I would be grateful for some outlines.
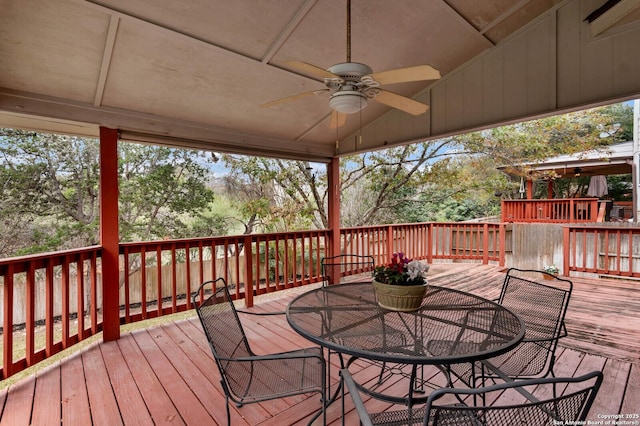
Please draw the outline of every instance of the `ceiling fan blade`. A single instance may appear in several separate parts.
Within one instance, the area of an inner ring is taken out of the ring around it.
[[[284,63],[292,67],[321,79],[329,78],[330,79],[338,79],[342,80],[343,78],[327,70],[311,64],[304,62],[293,61],[289,61]]]
[[[377,89],[381,91],[375,96],[374,100],[413,115],[419,115],[424,113],[428,110],[429,106],[427,105],[409,98],[389,91]]]
[[[435,80],[441,78],[440,72],[429,65],[419,65],[417,66],[407,67],[373,73],[368,76],[377,82],[381,85],[428,80]]]
[[[301,93],[291,96],[280,99],[263,104],[260,105],[261,108],[267,108],[276,105],[293,101],[309,96],[322,94],[329,91],[329,89],[322,89],[306,92]]]
[[[338,112],[334,110],[332,110],[329,127],[330,126],[331,129],[335,129],[340,127],[344,125],[346,121],[346,115]]]

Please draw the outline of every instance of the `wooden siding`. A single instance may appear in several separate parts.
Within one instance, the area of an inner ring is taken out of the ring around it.
[[[640,21],[631,22],[620,28],[612,29],[594,37],[585,18],[604,2],[580,0],[557,1],[556,6],[545,12],[521,29],[459,68],[453,70],[414,97],[429,104],[431,108],[426,116],[412,117],[397,111],[391,111],[359,131],[364,145],[355,148],[362,151],[376,147],[391,146],[404,142],[432,139],[578,109],[582,107],[601,105],[620,99],[628,98],[630,93],[640,93],[640,80],[635,77],[640,71],[640,58],[634,53],[640,42]],[[350,140],[356,135],[351,135],[344,140]]]
[[[191,317],[124,334],[118,341],[95,343],[47,367],[32,371],[30,375],[0,391],[1,425],[103,425],[175,424],[180,425],[224,425],[226,421],[223,395],[220,388],[218,372],[198,320]],[[598,414],[634,414],[640,406],[640,341],[637,334],[640,327],[639,285],[627,281],[574,279],[575,288],[567,318],[569,337],[564,339],[558,353],[556,375],[573,376],[595,369],[604,371],[605,379],[589,418],[596,421]],[[240,407],[232,406],[232,425],[303,425],[319,407],[319,398],[315,395],[294,397]],[[490,297],[497,295],[503,276],[502,267],[462,264],[434,264],[429,274],[431,283],[460,288]],[[309,342],[292,331],[283,316],[261,316],[241,315],[249,338],[258,354],[309,346]],[[297,288],[256,298],[255,311],[282,311],[292,296],[306,289]],[[357,380],[374,380],[380,369],[357,362],[352,369]],[[341,405],[338,401],[329,407],[328,418],[331,425],[341,425]],[[358,424],[351,400],[346,397],[346,424]],[[427,368],[426,373],[436,387],[445,383],[434,368]],[[383,383],[388,390],[402,389],[403,384],[397,376]],[[332,357],[332,389],[337,382],[338,360]],[[385,405],[367,399],[366,404],[379,409]]]

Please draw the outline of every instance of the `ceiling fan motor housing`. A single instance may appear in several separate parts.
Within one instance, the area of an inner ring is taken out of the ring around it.
[[[329,102],[330,107],[339,112],[345,114],[350,114],[358,112],[367,106],[368,102],[367,97],[362,92],[355,90],[348,90],[339,90],[331,95]]]
[[[332,66],[327,70],[332,73],[340,76],[347,80],[353,79],[359,81],[360,77],[367,75],[372,73],[373,71],[370,67],[364,64],[351,62],[341,63]]]
[[[334,65],[328,69],[328,71],[341,77],[341,80],[327,78],[324,83],[331,89],[336,90],[331,96],[329,102],[330,107],[341,113],[350,114],[360,111],[368,105],[367,95],[362,91],[361,77],[372,73],[372,69],[365,64],[348,62]]]

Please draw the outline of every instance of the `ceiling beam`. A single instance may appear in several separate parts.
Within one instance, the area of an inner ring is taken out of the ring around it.
[[[316,82],[317,80],[306,75],[283,68],[272,65],[265,60],[251,57],[246,55],[223,47],[190,33],[150,20],[146,19],[112,7],[101,4],[99,0],[84,0],[82,3],[104,13],[116,16],[121,19],[129,20],[139,24],[144,24],[152,26],[160,30],[168,31],[179,37],[181,37],[192,42],[197,42],[207,46],[209,48],[214,49],[219,53],[245,61],[249,61],[253,63],[258,63],[276,68],[285,72]],[[311,8],[316,0],[308,0],[299,10],[296,15],[290,23],[300,15],[301,20],[307,12],[306,7]],[[269,57],[273,55],[270,48],[264,57]]]
[[[470,22],[455,9],[451,6],[444,0],[440,0],[439,4],[456,19],[462,24],[470,28],[477,34],[484,44],[488,47],[494,47],[495,43],[487,37],[480,31]]]
[[[640,1],[636,0],[620,0],[590,23],[591,32],[594,37],[601,34],[612,27],[626,16],[640,7]]]
[[[131,135],[135,135],[135,140],[141,141],[148,140],[158,144],[163,140],[165,145],[212,151],[230,152],[248,155],[255,155],[318,162],[328,162],[334,155],[333,146],[301,141],[295,141],[247,133],[242,133],[225,128],[123,109],[101,106],[4,88],[0,88],[0,126],[3,120],[3,111],[30,116],[36,121],[43,117],[47,120],[69,120],[117,129]]]
[[[101,66],[93,102],[94,106],[99,106],[102,104],[102,100],[110,66],[118,28],[120,19],[112,14],[111,16],[103,53],[103,57],[101,62]]]
[[[317,0],[306,0],[305,2],[298,10],[276,39],[271,45],[260,62],[267,64],[282,46],[289,38],[293,32],[312,8],[316,4]]]
[[[497,17],[486,25],[479,29],[479,30],[483,35],[490,30],[503,21],[517,12],[528,4],[532,0],[520,0],[520,1],[504,12]]]

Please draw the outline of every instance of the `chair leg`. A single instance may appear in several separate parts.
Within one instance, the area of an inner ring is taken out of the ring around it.
[[[227,425],[230,426],[231,426],[230,418],[230,414],[229,399],[227,395],[225,395],[226,408],[227,420]]]
[[[386,367],[386,362],[382,362],[382,367],[381,365],[380,373],[378,379],[378,384],[381,384],[382,382],[383,375]]]

